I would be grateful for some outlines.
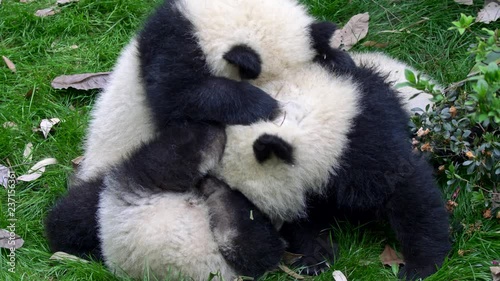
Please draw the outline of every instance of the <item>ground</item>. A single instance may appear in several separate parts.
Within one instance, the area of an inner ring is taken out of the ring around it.
[[[56,199],[65,193],[67,181],[72,172],[71,160],[82,154],[82,142],[90,111],[97,95],[97,91],[53,90],[49,84],[57,75],[110,70],[120,50],[139,27],[142,20],[158,1],[113,0],[84,0],[59,7],[60,12],[52,16],[41,18],[34,16],[35,11],[55,5],[54,1],[40,0],[25,4],[15,0],[3,0],[0,7],[0,55],[8,57],[16,66],[15,74],[0,62],[0,125],[9,122],[16,123],[14,127],[0,127],[0,165],[9,166],[19,175],[25,173],[35,162],[48,157],[55,157],[59,164],[49,166],[43,176],[32,182],[18,182],[15,187],[15,232],[25,240],[25,244],[15,252],[15,273],[9,272],[9,251],[2,248],[0,256],[0,280],[118,280],[99,263],[63,262],[48,260],[51,255],[43,231],[43,220]],[[463,79],[474,63],[467,52],[469,45],[475,41],[472,35],[459,36],[456,32],[447,30],[451,22],[459,18],[460,13],[475,15],[482,4],[470,6],[459,5],[450,0],[379,0],[304,0],[313,14],[319,18],[345,24],[350,17],[358,13],[370,12],[370,31],[365,41],[373,41],[388,45],[382,49],[357,45],[355,49],[386,52],[426,72],[439,82],[445,84]],[[500,229],[498,221],[482,219],[482,210],[473,209],[469,203],[471,198],[463,191],[456,200],[459,204],[452,216],[454,246],[449,259],[438,273],[426,280],[491,280],[489,269],[493,260],[500,259]],[[341,270],[349,280],[396,280],[393,270],[380,264],[379,256],[387,242],[397,249],[398,245],[384,227],[359,227],[340,222],[332,227],[339,243],[340,257],[330,270],[314,280],[331,280],[332,270]],[[62,121],[46,139],[38,132],[33,131],[43,118],[59,117]],[[8,219],[7,192],[0,188],[0,228],[6,228]],[[269,273],[263,280],[288,280],[293,278],[284,273]],[[34,145],[32,161],[23,158],[24,146],[30,142]],[[445,190],[445,198],[449,199],[452,193]],[[476,229],[469,227],[475,224],[479,225]]]

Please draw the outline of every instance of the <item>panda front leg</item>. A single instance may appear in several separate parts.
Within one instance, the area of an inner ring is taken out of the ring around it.
[[[268,217],[260,211],[242,194],[238,191],[230,189],[228,185],[221,181],[211,176],[207,176],[200,183],[199,187],[209,209],[210,219],[210,224],[215,240],[219,246],[219,250],[226,261],[239,275],[254,277],[258,277],[268,271],[277,267],[283,255],[285,248],[285,243],[281,238]]]
[[[385,206],[388,215],[389,221],[399,240],[402,245],[402,251],[406,264],[399,274],[400,279],[413,280],[426,277],[436,272],[438,267],[441,266],[451,247],[449,237],[449,228],[448,215],[445,209],[441,194],[433,180],[431,168],[423,160],[416,159],[413,171],[401,182],[394,185],[395,190]]]

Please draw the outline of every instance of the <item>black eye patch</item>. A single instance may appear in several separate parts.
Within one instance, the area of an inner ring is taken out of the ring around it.
[[[257,79],[261,72],[261,60],[259,55],[253,49],[246,45],[235,45],[226,53],[222,56],[225,60],[239,68],[239,73],[242,79]]]

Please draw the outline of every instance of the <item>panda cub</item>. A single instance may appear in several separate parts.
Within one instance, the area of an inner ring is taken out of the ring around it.
[[[211,168],[222,155],[225,144],[225,132],[223,126],[204,123],[187,122],[166,127],[157,137],[134,152],[122,163],[114,167],[106,174],[101,182],[88,182],[72,186],[67,196],[54,207],[48,218],[49,239],[53,250],[103,257],[108,267],[117,274],[140,278],[148,269],[155,277],[163,279],[185,276],[198,280],[207,280],[209,272],[218,273],[227,281],[237,275],[256,277],[277,266],[283,254],[285,245],[270,220],[239,192],[231,189],[223,182],[207,174],[205,170]],[[96,223],[100,225],[98,237],[89,234]],[[99,221],[84,221],[96,214]],[[80,245],[79,249],[60,245]],[[101,249],[97,248],[98,240],[102,243]],[[69,226],[64,229],[60,224]],[[89,227],[86,231],[83,226]]]

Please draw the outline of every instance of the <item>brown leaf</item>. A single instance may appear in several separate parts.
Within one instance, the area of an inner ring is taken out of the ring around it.
[[[54,15],[60,11],[55,9],[57,8],[53,7],[49,7],[51,8],[47,8],[39,10],[38,9],[35,13],[35,16],[40,17],[45,17]]]
[[[362,44],[362,45],[366,47],[373,47],[380,48],[384,48],[388,46],[388,43],[381,43],[374,41],[367,41]]]
[[[490,271],[492,276],[492,281],[500,281],[500,267],[498,266],[494,266],[496,267],[490,267]]]
[[[473,5],[473,0],[455,0],[453,1],[459,4],[468,5]]]
[[[9,230],[0,229],[0,248],[13,249],[18,249],[23,246],[24,242],[24,240],[13,232],[7,231]]]
[[[73,165],[73,168],[76,169],[77,169],[77,168],[80,164],[81,162],[84,158],[84,156],[80,156],[78,157],[71,160],[71,161]]]
[[[476,156],[472,153],[474,152],[468,151],[464,154],[469,158],[467,159],[472,159]]]
[[[88,263],[88,261],[75,256],[64,252],[59,251],[57,252],[56,252],[48,259],[53,260],[66,260],[77,261],[85,263]]]
[[[457,108],[455,106],[451,106],[449,110],[449,112],[451,116],[452,117],[454,118],[456,116],[457,112]]]
[[[53,88],[58,89],[63,89],[72,88],[80,90],[103,89],[108,81],[110,72],[100,72],[98,73],[89,73],[70,75],[65,75],[59,76],[54,79],[51,84]]]
[[[14,63],[8,58],[4,56],[2,56],[3,59],[8,68],[14,73],[16,73],[16,67]]]
[[[348,281],[346,277],[341,271],[335,270],[332,274],[332,275],[334,279],[334,281]]]
[[[392,266],[393,264],[397,265],[401,264],[405,264],[404,260],[399,257],[401,256],[402,258],[402,255],[397,252],[391,247],[388,245],[386,245],[384,250],[380,256],[380,259],[383,265],[385,265]]]
[[[54,158],[47,158],[38,162],[32,167],[31,167],[27,173],[27,174],[19,176],[16,180],[28,182],[31,181],[38,179],[45,171],[45,167],[49,165],[57,164],[57,160]]]
[[[298,254],[285,251],[282,258],[282,262],[287,265],[290,265],[298,261],[299,259],[303,257],[303,255],[302,254]]]
[[[50,119],[42,119],[42,120],[40,124],[40,130],[44,136],[46,139],[53,126],[61,122],[59,118],[52,118]]]
[[[432,151],[432,145],[431,147],[430,143],[426,143],[422,145],[420,149],[422,150],[420,151]]]
[[[10,174],[11,173],[9,168],[2,165],[0,165],[0,184],[6,188],[8,188],[8,182]]]
[[[489,2],[484,8],[480,10],[476,19],[476,22],[482,22],[488,24],[495,21],[500,18],[500,4],[499,4],[495,2]]]
[[[419,128],[417,132],[417,136],[420,137],[425,136],[430,133],[430,129],[426,128],[428,129],[423,130],[422,126],[421,128]]]
[[[367,11],[366,13],[358,14],[352,17],[342,29],[336,30],[332,38],[330,43],[333,48],[340,48],[344,50],[348,50],[352,48],[357,42],[365,37],[368,32],[369,14]]]
[[[451,213],[455,210],[453,209],[458,206],[458,202],[457,204],[456,202],[452,200],[448,200],[446,206],[447,211]]]

